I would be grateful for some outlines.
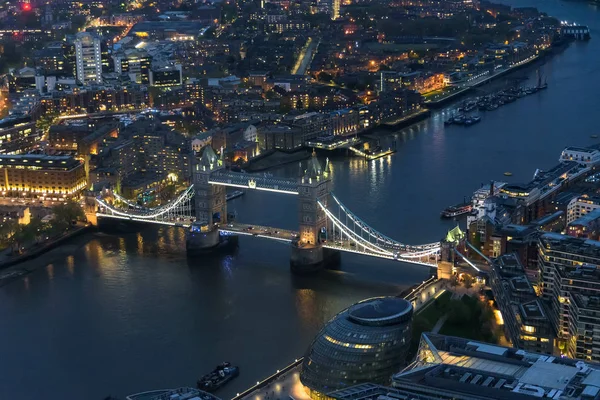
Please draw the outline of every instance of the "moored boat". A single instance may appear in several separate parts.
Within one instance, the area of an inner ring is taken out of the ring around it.
[[[451,206],[445,209],[441,213],[441,218],[451,218],[459,216],[465,214],[472,212],[472,204],[469,202],[464,202],[459,204]]]
[[[233,366],[228,362],[224,362],[216,367],[213,371],[209,373],[198,379],[197,384],[198,389],[203,390],[209,393],[215,391],[223,386],[227,383],[235,378],[239,375],[239,367]]]

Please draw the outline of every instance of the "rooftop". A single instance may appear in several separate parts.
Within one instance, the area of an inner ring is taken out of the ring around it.
[[[0,168],[6,166],[10,167],[17,166],[27,166],[51,169],[70,169],[78,166],[82,163],[70,156],[54,156],[42,154],[25,154],[23,155],[0,155]]]
[[[578,218],[569,224],[571,226],[577,225],[584,226],[588,226],[593,222],[599,219],[600,217],[600,207],[599,209],[593,210],[590,212]]]
[[[537,299],[535,299],[528,302],[521,304],[520,307],[522,315],[526,318],[542,318],[547,319],[546,315],[542,306]]]
[[[580,255],[584,255],[589,257],[600,258],[600,242],[582,238],[577,238],[557,233],[545,233],[540,238],[541,243],[548,251],[557,251]]]
[[[403,371],[392,377],[397,390],[423,394],[426,389],[435,390],[440,399],[506,399],[549,398],[565,400],[585,399],[584,394],[600,389],[600,365],[570,359],[535,353],[473,341],[467,339],[428,333],[423,333],[416,361]],[[342,400],[350,398],[331,393],[332,397]],[[413,399],[426,399],[418,396]]]
[[[348,310],[349,318],[362,324],[381,323],[381,322],[392,321],[409,313],[412,309],[412,305],[404,299],[392,297],[383,297],[381,298],[375,298],[362,301],[354,305]]]

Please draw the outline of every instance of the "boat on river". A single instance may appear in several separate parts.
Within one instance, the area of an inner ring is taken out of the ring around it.
[[[198,379],[197,384],[198,389],[208,392],[214,392],[235,378],[239,375],[239,367],[233,366],[228,362],[220,364],[211,372]]]
[[[441,212],[441,218],[453,218],[465,214],[472,212],[472,203],[464,201],[466,202],[455,205],[448,207]]]

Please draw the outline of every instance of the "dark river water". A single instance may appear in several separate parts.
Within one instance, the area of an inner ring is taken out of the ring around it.
[[[196,378],[224,359],[241,366],[241,376],[218,394],[225,399],[301,356],[320,327],[333,315],[354,302],[372,296],[396,294],[408,286],[427,278],[428,268],[343,254],[341,269],[309,277],[292,276],[289,271],[289,247],[248,237],[240,239],[240,249],[232,255],[191,259],[185,256],[184,233],[176,228],[148,228],[143,231],[116,235],[90,234],[29,263],[41,266],[31,274],[0,288],[0,399],[100,399],[110,394],[119,396],[150,389],[194,385]],[[514,0],[513,6],[535,6],[559,18],[591,26],[593,40],[586,43],[577,43],[545,62],[517,73],[535,79],[537,68],[547,79],[549,89],[483,115],[483,122],[471,127],[444,127],[444,110],[426,121],[395,134],[398,152],[389,158],[368,162],[357,159],[332,158],[334,192],[349,208],[374,227],[396,239],[414,244],[438,241],[454,221],[440,222],[439,210],[462,199],[488,180],[529,181],[535,169],[553,167],[565,145],[592,145],[591,134],[600,134],[597,97],[600,92],[600,11],[586,4],[551,0]],[[297,229],[297,202],[292,196],[249,193],[229,204],[241,221]],[[282,175],[298,174],[296,164],[273,172]],[[503,177],[504,171],[512,171],[513,177]]]

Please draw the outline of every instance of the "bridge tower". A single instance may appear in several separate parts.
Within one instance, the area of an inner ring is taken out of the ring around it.
[[[447,235],[440,243],[440,259],[438,263],[437,275],[439,279],[450,279],[454,273],[456,262],[456,256],[454,249],[463,241],[465,236],[458,226],[448,231]]]
[[[326,263],[333,261],[339,261],[339,252],[323,248],[322,241],[331,230],[331,225],[324,212],[318,204],[319,201],[326,207],[330,198],[331,182],[328,160],[324,168],[318,160],[314,152],[309,160],[307,169],[303,172],[298,185],[299,223],[299,238],[293,242],[290,262],[291,268],[294,272],[310,272],[318,270]]]
[[[197,223],[193,225],[192,230],[188,235],[186,243],[188,251],[201,250],[207,250],[216,246],[219,244],[219,233],[217,223],[227,223],[227,214],[226,187],[221,185],[214,185],[209,183],[210,174],[225,167],[222,162],[217,156],[210,145],[205,147],[200,160],[194,167],[193,176],[193,181],[195,192],[194,200],[195,204],[195,215]],[[197,233],[192,231],[199,223],[201,230]]]

